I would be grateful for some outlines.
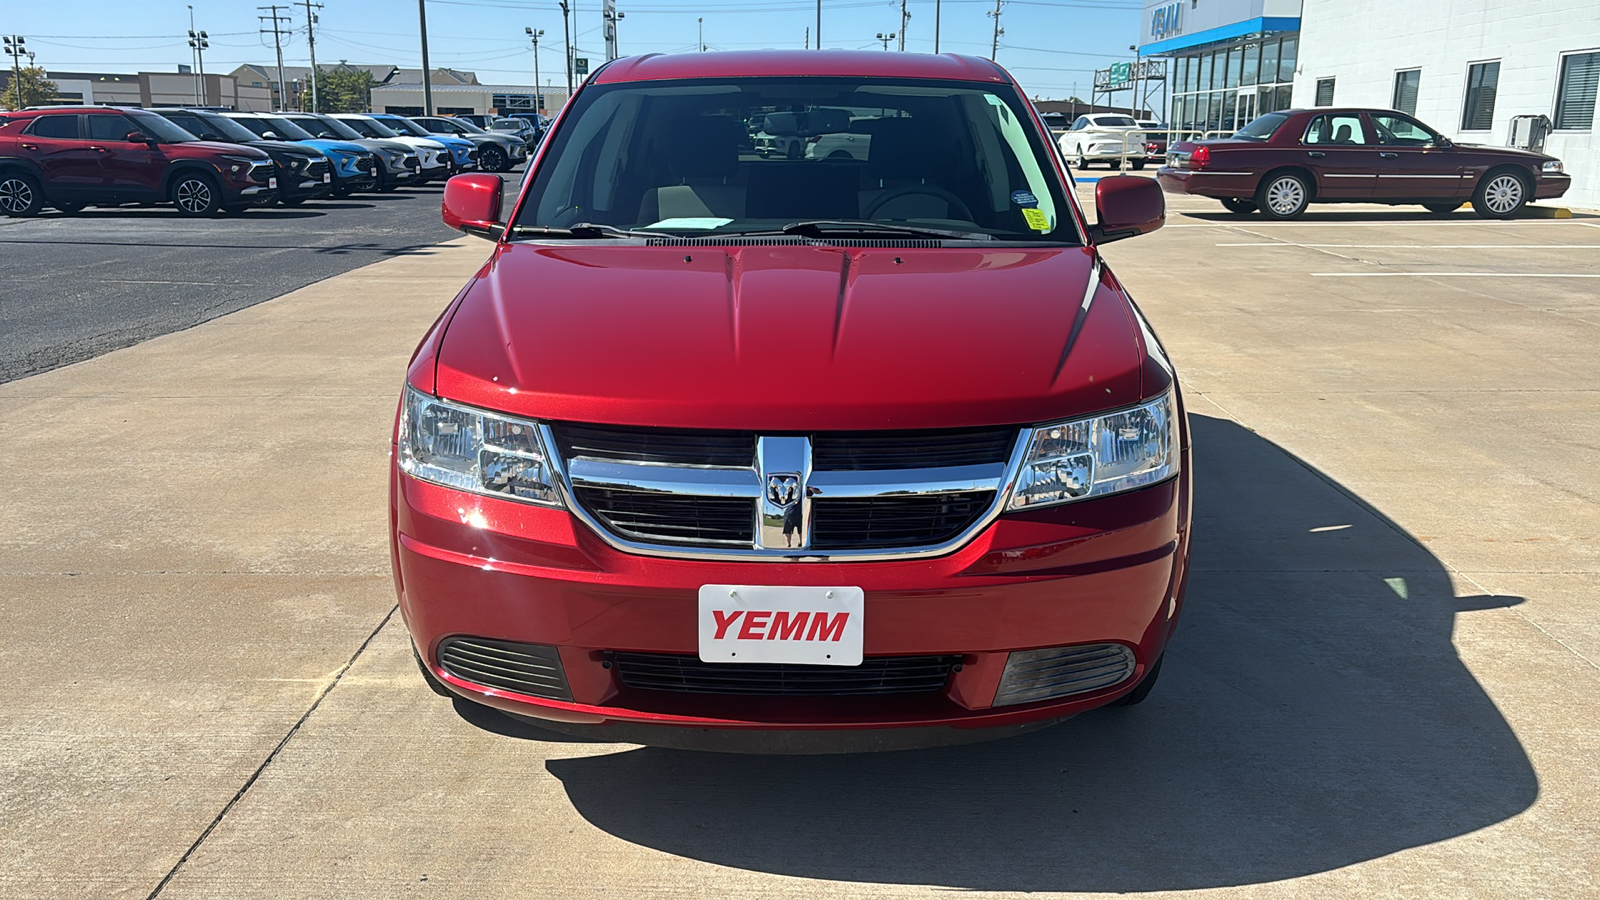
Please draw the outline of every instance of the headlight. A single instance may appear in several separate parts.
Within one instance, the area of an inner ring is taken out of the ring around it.
[[[394,150],[384,148],[382,151],[386,159],[392,163],[397,163],[402,160],[406,155],[404,151]]]
[[[1033,429],[1025,460],[1008,504],[1010,511],[1066,503],[1143,487],[1164,480],[1177,472],[1179,450],[1174,389],[1135,408],[1088,419],[1056,423]]]
[[[403,472],[418,479],[470,492],[547,506],[562,505],[554,488],[554,477],[534,421],[489,413],[443,401],[406,387],[399,429],[399,463]]]
[[[1542,168],[1542,172],[1552,174],[1561,173],[1563,169],[1561,161],[1557,160],[1550,160],[1543,163]]]

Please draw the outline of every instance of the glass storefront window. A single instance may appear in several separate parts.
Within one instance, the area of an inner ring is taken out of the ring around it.
[[[1218,86],[1229,88],[1235,88],[1239,86],[1240,70],[1242,59],[1242,48],[1234,48],[1227,51],[1226,62],[1226,81]]]
[[[1245,47],[1241,85],[1246,86],[1256,85],[1260,60],[1260,44],[1250,44]]]
[[[1297,36],[1286,36],[1282,41],[1279,61],[1278,82],[1292,82],[1297,60]]]
[[[1194,86],[1194,90],[1203,91],[1209,90],[1211,79],[1211,54],[1206,54],[1198,58],[1199,66],[1199,72],[1198,77]]]
[[[1259,82],[1265,84],[1275,83],[1278,79],[1278,52],[1279,42],[1276,38],[1264,43],[1261,49],[1261,58]]]

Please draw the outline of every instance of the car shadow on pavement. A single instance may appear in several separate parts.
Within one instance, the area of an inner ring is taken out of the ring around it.
[[[806,878],[1012,891],[1149,891],[1255,884],[1330,870],[1481,829],[1530,807],[1539,783],[1516,736],[1453,650],[1454,616],[1521,602],[1515,597],[1456,597],[1442,564],[1397,525],[1316,470],[1232,421],[1194,416],[1196,513],[1192,576],[1184,616],[1158,686],[1142,707],[1096,711],[1053,728],[986,744],[859,756],[753,757],[643,748],[547,761],[578,813],[597,828],[638,845],[723,866]],[[561,738],[516,723],[493,727],[476,711],[466,720],[496,732],[538,740]]]

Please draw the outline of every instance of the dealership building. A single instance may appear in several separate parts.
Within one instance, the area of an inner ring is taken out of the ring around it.
[[[1397,109],[1413,115],[1454,141],[1491,145],[1534,146],[1561,159],[1574,182],[1563,203],[1600,209],[1600,142],[1595,133],[1597,88],[1600,84],[1600,0],[1459,0],[1447,4],[1416,0],[1144,0],[1139,49],[1142,56],[1168,59],[1167,120],[1176,131],[1229,133],[1260,114],[1283,108],[1341,105]]]

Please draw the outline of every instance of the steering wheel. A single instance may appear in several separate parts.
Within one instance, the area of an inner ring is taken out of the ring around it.
[[[966,221],[973,222],[975,219],[969,207],[957,196],[948,190],[934,185],[918,184],[889,189],[871,201],[863,211],[863,218],[872,218],[886,204],[901,197],[915,195],[931,196],[942,200],[949,204],[952,212],[957,214]]]

